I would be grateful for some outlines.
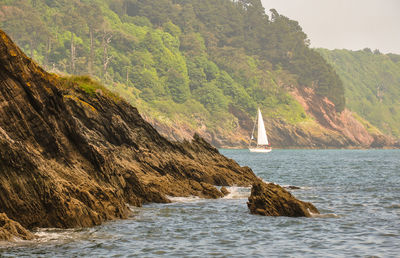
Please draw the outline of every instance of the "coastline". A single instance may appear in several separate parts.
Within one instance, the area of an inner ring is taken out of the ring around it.
[[[11,225],[15,221],[22,229],[45,228],[67,228],[96,226],[110,220],[125,219],[131,214],[128,205],[139,206],[148,203],[171,203],[167,196],[178,197],[195,196],[214,199],[224,197],[227,192],[214,186],[250,186],[261,181],[248,166],[242,167],[233,160],[221,155],[219,151],[198,135],[194,135],[192,141],[172,142],[163,137],[148,123],[142,118],[137,109],[111,93],[86,76],[61,78],[46,72],[24,54],[5,33],[0,30],[0,104],[0,153],[0,194],[7,198],[0,198],[0,209],[10,220]],[[15,234],[11,227],[4,226],[5,234]],[[5,235],[3,239],[12,239]],[[30,237],[27,230],[26,239]]]

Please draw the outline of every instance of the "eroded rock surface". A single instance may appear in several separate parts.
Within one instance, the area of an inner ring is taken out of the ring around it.
[[[83,227],[97,225],[106,220],[128,217],[129,211],[126,204],[139,206],[147,202],[169,202],[166,196],[188,196],[193,195],[208,198],[216,198],[224,196],[214,185],[230,185],[249,186],[257,179],[249,167],[240,167],[236,162],[221,155],[218,151],[196,134],[191,142],[185,141],[181,143],[168,141],[140,116],[137,109],[122,100],[110,98],[99,90],[92,94],[87,93],[77,87],[64,87],[57,76],[47,73],[28,58],[13,44],[6,34],[0,31],[0,212],[6,213],[9,218],[18,222],[28,229],[35,227]]]
[[[34,235],[26,229],[19,224],[19,223],[9,219],[5,213],[0,213],[0,241],[12,241],[16,239],[17,238],[18,239],[29,240],[34,239]]]
[[[320,214],[316,207],[312,204],[308,202],[304,202],[297,199],[289,192],[282,187],[278,185],[271,183],[257,182],[253,184],[250,197],[247,204],[249,209],[252,214],[267,216],[278,216],[301,217],[310,217],[314,214]]]

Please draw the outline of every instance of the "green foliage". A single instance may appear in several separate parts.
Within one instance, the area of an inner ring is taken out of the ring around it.
[[[176,25],[174,24],[170,21],[169,21],[163,25],[163,27],[164,31],[168,33],[173,36],[173,37],[178,38],[180,37],[182,33],[180,28]]]
[[[344,84],[346,101],[348,107],[370,122],[384,132],[399,137],[400,133],[400,65],[399,61],[400,56],[393,54],[386,55],[375,52],[374,53],[369,49],[365,49],[361,51],[335,50],[317,49],[336,70]]]
[[[164,96],[166,93],[162,83],[160,80],[156,71],[154,68],[150,69],[146,69],[146,68],[141,69],[140,67],[136,67],[136,69],[134,69],[133,78],[134,86],[138,89],[142,90],[148,88],[148,89],[152,89],[152,92],[158,96]]]
[[[190,91],[188,83],[189,79],[185,75],[178,72],[173,68],[168,71],[166,83],[173,100],[177,103],[183,103],[189,98],[190,92]]]
[[[217,113],[221,111],[226,110],[228,106],[228,98],[224,95],[222,90],[217,87],[216,87],[214,83],[208,83],[202,87],[198,89],[194,92],[194,95],[206,108],[208,110],[212,113]]]
[[[338,112],[344,108],[343,89],[341,81],[332,69],[317,52],[309,49],[307,38],[297,23],[273,11],[269,18],[259,0],[112,0],[36,0],[36,6],[31,5],[30,1],[7,0],[0,9],[0,27],[11,35],[24,50],[52,72],[86,74],[101,80],[107,88],[123,97],[147,114],[153,115],[166,123],[183,121],[197,128],[205,124],[210,128],[217,129],[222,126],[233,131],[232,121],[239,120],[231,112],[232,108],[253,118],[257,107],[261,107],[266,118],[278,118],[293,124],[307,120],[304,110],[286,91],[291,87],[314,87],[318,93],[331,99],[336,105]],[[72,77],[65,80],[66,84],[77,85],[91,95],[101,87],[86,77]]]
[[[362,124],[363,124],[364,128],[368,129],[367,130],[370,134],[374,134],[378,135],[382,134],[379,129],[372,125],[367,121],[361,117],[356,113],[353,113],[353,117],[357,120]]]
[[[61,77],[60,82],[61,80],[62,86],[62,87],[67,88],[78,88],[91,95],[95,95],[97,93],[107,96],[115,101],[119,101],[121,99],[117,95],[106,88],[100,83],[92,79],[91,77],[87,76],[69,76],[67,77]]]
[[[144,88],[140,95],[140,97],[144,99],[146,101],[154,101],[156,99],[156,95],[152,89],[153,88]]]

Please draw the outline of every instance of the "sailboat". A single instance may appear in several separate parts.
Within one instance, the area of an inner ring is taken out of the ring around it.
[[[264,123],[260,109],[258,107],[258,111],[256,119],[254,125],[249,145],[249,148],[250,152],[266,153],[271,151],[272,149],[268,141],[265,128]],[[257,131],[257,146],[254,148],[251,147],[252,140],[254,139],[254,134],[256,123],[258,124]],[[258,116],[258,120],[257,122],[257,118]]]

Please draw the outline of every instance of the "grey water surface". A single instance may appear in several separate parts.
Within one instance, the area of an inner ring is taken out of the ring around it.
[[[250,166],[256,174],[266,181],[287,185],[298,186],[302,189],[290,191],[299,199],[312,202],[320,211],[322,215],[311,218],[266,217],[250,215],[246,205],[250,189],[234,187],[230,188],[231,193],[227,198],[216,200],[207,200],[195,198],[175,198],[173,204],[153,204],[138,208],[133,208],[133,215],[129,219],[109,222],[97,227],[71,230],[47,229],[37,230],[38,240],[20,242],[0,245],[0,256],[81,257],[217,257],[400,257],[400,150],[275,150],[267,154],[250,153],[246,150],[220,150],[222,154],[234,159],[242,165]]]

